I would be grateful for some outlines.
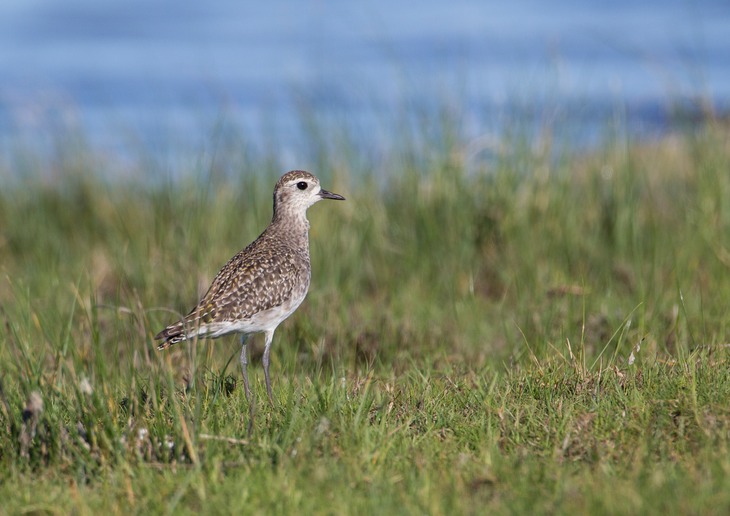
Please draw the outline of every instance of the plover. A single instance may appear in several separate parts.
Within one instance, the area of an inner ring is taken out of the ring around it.
[[[182,341],[196,337],[215,338],[234,333],[240,334],[241,349],[240,360],[246,397],[251,399],[247,367],[248,362],[247,339],[249,335],[261,332],[265,333],[265,346],[262,360],[268,397],[273,402],[269,371],[271,346],[274,333],[279,324],[292,314],[304,300],[310,284],[311,272],[308,235],[309,223],[306,217],[306,209],[322,199],[344,200],[343,196],[324,190],[315,176],[305,171],[295,170],[284,174],[276,184],[273,196],[273,216],[269,225],[259,237],[237,254],[219,271],[205,295],[184,319],[170,325],[154,337],[163,341],[157,348],[162,350]]]

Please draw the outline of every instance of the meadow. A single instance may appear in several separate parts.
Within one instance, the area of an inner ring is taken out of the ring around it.
[[[141,154],[128,162],[128,176],[103,173],[109,163],[79,138],[61,142],[47,161],[23,151],[5,162],[7,182],[0,193],[0,459],[0,514],[53,514],[218,513],[411,514],[565,513],[726,514],[730,507],[730,132],[718,120],[675,131],[660,141],[638,142],[616,133],[592,151],[568,150],[546,135],[539,144],[509,133],[499,145],[476,152],[445,122],[435,119],[401,138],[385,156],[369,156],[339,132],[313,131],[310,168],[328,189],[346,196],[345,203],[321,203],[311,209],[312,286],[305,304],[276,331],[272,353],[273,407],[267,402],[260,363],[262,339],[254,340],[250,370],[256,399],[252,410],[242,391],[236,338],[186,343],[165,352],[156,352],[152,335],[193,306],[221,265],[258,235],[270,220],[272,184],[287,169],[305,166],[251,153],[233,137],[212,143],[182,169],[174,172],[151,156]]]

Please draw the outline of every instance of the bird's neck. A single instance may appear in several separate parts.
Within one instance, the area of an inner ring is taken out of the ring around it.
[[[305,214],[298,214],[290,212],[275,212],[267,232],[275,234],[289,242],[295,247],[304,252],[308,252],[309,246],[308,236],[309,224]]]

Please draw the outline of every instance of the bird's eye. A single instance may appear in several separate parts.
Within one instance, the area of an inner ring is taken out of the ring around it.
[[[301,190],[306,190],[308,186],[307,182],[303,181],[301,181],[297,183],[297,188]]]

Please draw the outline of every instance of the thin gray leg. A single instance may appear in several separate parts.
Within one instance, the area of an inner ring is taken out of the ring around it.
[[[241,349],[240,361],[242,372],[244,384],[245,393],[246,397],[249,402],[251,401],[251,393],[250,389],[248,376],[247,371],[248,360],[247,347],[247,340],[248,336],[242,333],[240,338],[242,350]]]
[[[271,387],[269,370],[270,362],[270,353],[272,341],[273,340],[274,330],[272,330],[265,333],[265,346],[262,360],[264,369],[265,379],[266,386],[269,399],[271,404],[273,405],[273,399]]]

